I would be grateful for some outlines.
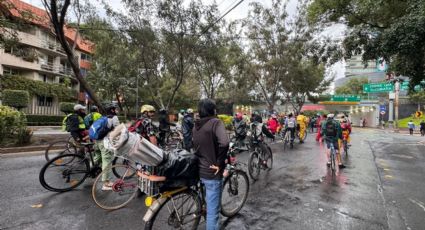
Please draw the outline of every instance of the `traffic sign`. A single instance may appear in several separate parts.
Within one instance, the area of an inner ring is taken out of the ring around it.
[[[420,111],[416,111],[415,116],[417,118],[418,118],[422,117],[423,113]]]
[[[383,115],[387,112],[383,110],[384,111],[380,111],[380,114]]]
[[[394,91],[394,87],[393,83],[389,83],[383,82],[385,83],[374,83],[364,84],[363,87],[363,92],[366,93],[374,93],[385,92],[389,92]]]
[[[360,102],[361,98],[359,95],[332,95],[332,96],[330,100],[330,101],[339,102]]]
[[[384,105],[380,105],[380,109],[381,113],[383,110],[385,113],[386,109],[386,106]]]

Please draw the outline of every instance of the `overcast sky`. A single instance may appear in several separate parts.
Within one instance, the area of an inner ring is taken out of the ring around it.
[[[252,2],[262,2],[267,6],[271,5],[271,0],[245,0],[224,18],[229,21],[243,18],[247,16],[249,5]],[[223,14],[229,10],[232,6],[236,5],[239,0],[215,0],[218,5],[219,11]],[[343,37],[344,27],[340,25],[333,28],[322,33],[325,36],[331,36],[337,38]],[[328,71],[333,72],[336,76],[336,78],[344,77],[345,68],[343,62],[339,62],[329,69]],[[290,17],[296,14],[297,0],[288,0],[287,10]],[[120,10],[124,9],[120,0],[108,0],[109,4],[115,9]],[[23,0],[23,1],[39,7],[44,8],[41,0]],[[210,4],[214,2],[214,0],[202,0],[202,2],[206,4]],[[98,9],[101,11],[103,9]]]

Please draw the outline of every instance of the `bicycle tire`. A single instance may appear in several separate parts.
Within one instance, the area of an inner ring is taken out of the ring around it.
[[[132,164],[132,162],[126,159],[119,157],[114,157],[114,158],[111,165],[113,166],[116,165],[128,165]],[[120,178],[123,176],[115,169],[117,168],[112,167],[112,171],[116,178]],[[130,176],[133,176],[137,173],[135,172]]]
[[[348,144],[346,140],[344,140],[343,143],[344,150],[345,156],[348,156]]]
[[[75,145],[68,141],[57,141],[52,143],[46,148],[45,153],[45,157],[46,161],[50,161],[51,159],[60,155],[69,154],[77,154],[77,149]]]
[[[92,189],[92,197],[97,206],[103,209],[108,210],[115,210],[123,207],[127,205],[136,196],[138,189],[138,177],[135,177],[136,170],[128,165],[112,165],[111,170],[115,167],[116,171],[124,171],[120,174],[129,174],[129,176],[116,177],[110,179],[110,182],[113,182],[112,190],[104,191],[102,190],[103,182],[101,179],[104,174],[110,172],[104,171],[98,175],[93,184]]]
[[[250,176],[253,180],[257,180],[259,176],[260,172],[260,164],[259,160],[260,160],[259,154],[257,151],[253,151],[250,155],[250,157],[248,163],[248,172]]]
[[[198,227],[200,220],[202,212],[202,207],[199,195],[191,189],[187,189],[173,195],[172,197],[167,199],[154,215],[151,220],[145,223],[145,230],[158,229],[176,229],[181,227],[179,221],[175,216],[175,211],[173,207],[173,212],[169,213],[170,207],[174,205],[169,203],[177,203],[177,199],[181,198],[182,202],[180,207],[184,207],[184,205],[189,204],[188,199],[192,199],[193,203],[192,206],[185,206],[190,208],[194,207],[193,213],[186,214],[185,216],[193,217],[193,225],[188,228],[180,228],[183,229],[189,229],[194,230]],[[184,221],[184,217],[182,218]],[[185,199],[183,198],[188,197]],[[170,200],[173,199],[173,201]]]
[[[221,214],[226,217],[232,217],[236,215],[240,211],[244,205],[247,199],[249,192],[249,182],[248,175],[243,171],[239,169],[235,169],[224,181],[223,186],[223,191],[221,199]],[[240,184],[239,180],[235,181],[234,178],[236,176],[238,180],[240,176],[245,184],[244,193],[241,198],[240,203],[236,205],[233,209],[227,209],[227,204],[231,203],[235,203],[235,196],[239,195],[240,191]],[[229,201],[226,200],[228,194],[229,196]]]
[[[84,157],[80,155],[76,154],[65,154],[56,157],[52,159],[43,166],[39,174],[39,180],[42,186],[46,189],[50,191],[57,192],[64,192],[69,191],[77,187],[84,182],[90,173],[90,168],[89,161]],[[54,175],[57,174],[53,174],[52,181],[50,176],[46,176],[47,171],[57,166],[62,178],[58,177],[59,181],[60,179],[64,180],[65,178],[65,183],[69,185],[60,188],[53,184]],[[71,179],[71,175],[78,174],[76,173],[72,173],[73,169],[83,176],[78,179]],[[59,167],[68,167],[61,170]],[[75,168],[77,167],[81,167],[81,169]]]
[[[335,151],[333,148],[331,151],[331,168],[332,174],[334,174],[336,170],[336,166],[335,157],[336,153],[335,155]]]
[[[267,151],[263,154],[268,155],[266,162],[267,168],[267,170],[271,170],[273,167],[273,154],[270,147],[267,145],[266,144],[266,149]]]

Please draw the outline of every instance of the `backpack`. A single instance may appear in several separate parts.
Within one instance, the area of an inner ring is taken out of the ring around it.
[[[89,135],[90,139],[95,140],[99,140],[104,138],[108,133],[112,129],[108,128],[108,117],[106,116],[102,116],[102,117],[95,121],[92,125],[89,130]]]
[[[71,116],[76,114],[71,113],[66,116],[64,118],[62,122],[62,131],[70,132],[71,130],[71,126],[70,119],[67,119]]]
[[[292,119],[289,119],[288,117],[288,126],[287,124],[288,128],[294,128],[295,126],[295,122],[294,121],[296,120]]]
[[[337,135],[337,131],[336,126],[333,120],[330,120],[326,122],[325,127],[325,135],[329,137],[336,137]]]
[[[84,119],[84,123],[85,125],[87,130],[93,123],[93,113],[91,113],[89,114],[87,116],[86,115]]]
[[[143,119],[138,119],[135,123],[131,125],[128,129],[129,132],[136,132],[141,129],[138,127],[141,127],[143,122]]]

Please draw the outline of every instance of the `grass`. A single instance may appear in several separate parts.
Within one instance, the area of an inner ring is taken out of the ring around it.
[[[424,120],[425,120],[425,117],[417,118],[412,117],[409,117],[401,119],[398,120],[399,128],[408,128],[407,124],[411,119],[417,128],[418,127],[421,121]]]

